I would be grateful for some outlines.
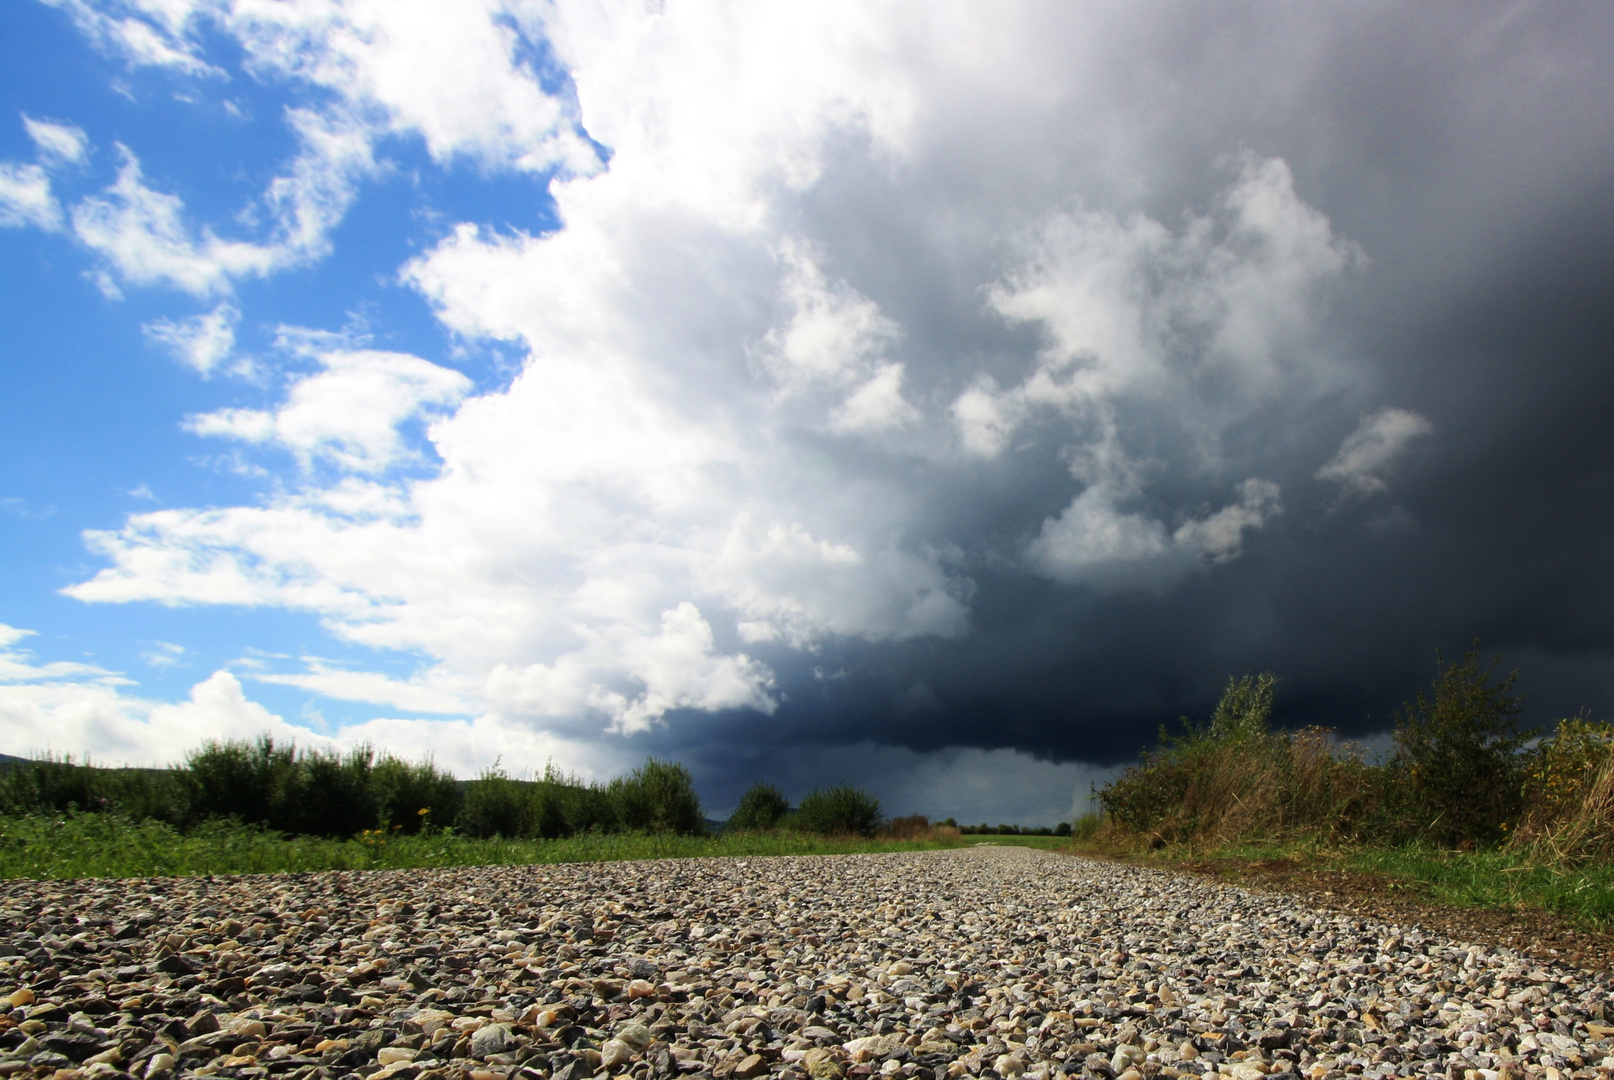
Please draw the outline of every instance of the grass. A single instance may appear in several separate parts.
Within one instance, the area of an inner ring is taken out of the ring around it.
[[[1577,922],[1604,930],[1614,927],[1614,867],[1606,863],[1591,863],[1573,868],[1533,862],[1520,854],[1504,851],[1465,852],[1406,847],[1386,849],[1365,848],[1344,854],[1340,860],[1349,869],[1423,886],[1432,901],[1456,906],[1524,910],[1544,910],[1566,916]]]
[[[1134,862],[1207,864],[1238,878],[1244,871],[1269,872],[1276,866],[1305,875],[1344,871],[1379,878],[1385,893],[1408,895],[1435,906],[1517,912],[1548,912],[1590,929],[1614,931],[1614,866],[1603,860],[1572,867],[1535,860],[1526,854],[1507,850],[1445,850],[1427,846],[1327,845],[1307,837],[1282,842],[1257,840],[1216,844],[1175,844],[1152,850],[1114,843],[1113,837],[1101,835],[1076,844],[1072,850],[1101,857],[1123,856]]]
[[[474,839],[446,833],[387,837],[375,831],[350,840],[284,836],[268,830],[226,822],[209,823],[184,834],[154,819],[135,822],[113,815],[84,813],[58,816],[0,817],[0,878],[65,879],[100,877],[145,877],[538,864],[664,858],[832,854],[929,850],[962,846],[954,839],[889,840],[790,833],[732,833],[709,838],[660,834],[587,834],[553,840]]]

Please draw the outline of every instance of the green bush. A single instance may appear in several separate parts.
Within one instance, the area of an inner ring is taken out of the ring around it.
[[[627,776],[615,779],[606,787],[616,804],[618,821],[629,831],[697,835],[705,831],[704,815],[689,772],[683,765],[649,758],[642,767]]]
[[[190,813],[193,820],[212,818],[234,818],[244,823],[275,827],[283,818],[288,796],[294,788],[297,758],[295,745],[279,746],[266,735],[251,743],[234,740],[208,742],[188,754],[186,770],[191,787]]]
[[[373,766],[371,774],[379,826],[411,835],[434,823],[451,824],[457,820],[462,800],[459,786],[453,776],[437,769],[430,759],[411,764],[389,754],[384,754]]]
[[[878,800],[865,791],[844,784],[811,792],[800,801],[795,817],[798,827],[806,831],[829,835],[854,835],[871,836],[881,823],[882,813]]]
[[[510,839],[529,837],[534,833],[536,805],[531,792],[532,785],[513,780],[496,764],[467,785],[461,809],[456,822],[458,830],[468,836],[480,839],[499,837]]]
[[[373,751],[369,745],[359,745],[344,754],[333,750],[306,751],[298,755],[280,806],[268,823],[271,828],[298,835],[347,837],[380,825],[378,801],[372,779]]]
[[[1477,640],[1461,662],[1444,663],[1437,654],[1437,671],[1431,700],[1420,692],[1397,716],[1390,776],[1399,829],[1415,838],[1442,844],[1497,842],[1522,813],[1528,763],[1521,751],[1537,732],[1519,727],[1523,698],[1511,692],[1519,672],[1493,683],[1497,660],[1480,669]]]
[[[726,824],[730,830],[764,830],[776,828],[790,810],[788,800],[780,789],[766,782],[758,782],[746,791]]]

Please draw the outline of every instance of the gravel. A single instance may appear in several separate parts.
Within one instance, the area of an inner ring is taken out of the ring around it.
[[[0,1073],[0,1078],[363,1077],[405,1080],[580,1080],[597,1075],[645,1080],[808,1080],[1104,1077],[1426,1075],[1464,1078],[1606,1076],[1614,1066],[1608,975],[1572,969],[1204,881],[1016,847],[983,846],[942,852],[147,880],[0,883]]]

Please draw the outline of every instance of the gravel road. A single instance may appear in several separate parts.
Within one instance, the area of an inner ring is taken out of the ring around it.
[[[581,1080],[595,1075],[650,1080],[913,1078],[920,1080],[1221,1075],[1547,1077],[1608,1075],[1614,1064],[1608,975],[1568,969],[1195,879],[1021,848],[986,846],[943,852],[185,879],[0,883],[0,1010],[0,1077],[286,1077],[296,1080],[357,1075],[405,1080]]]

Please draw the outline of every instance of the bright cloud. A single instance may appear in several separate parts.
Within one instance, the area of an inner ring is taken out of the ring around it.
[[[26,131],[35,144],[42,163],[54,166],[82,163],[87,156],[89,148],[88,138],[81,128],[71,124],[45,120],[38,120],[24,115],[23,120]]]
[[[205,377],[209,376],[232,352],[235,346],[235,326],[239,318],[238,308],[226,302],[221,302],[212,311],[179,320],[159,319],[145,325],[143,329],[149,339],[167,348],[173,355]]]
[[[1385,477],[1413,441],[1433,433],[1434,425],[1426,418],[1412,411],[1393,407],[1385,407],[1362,417],[1358,426],[1344,441],[1335,457],[1317,471],[1316,478],[1341,484],[1343,494],[1362,497],[1387,491]]]
[[[274,410],[228,409],[187,418],[186,426],[198,435],[231,438],[253,443],[278,445],[294,454],[306,471],[317,460],[326,460],[351,473],[378,473],[396,464],[409,453],[397,427],[420,414],[455,405],[470,390],[470,381],[462,374],[410,355],[369,350],[332,350],[320,355],[321,372],[293,379],[284,404]]]
[[[13,228],[30,227],[51,231],[61,228],[63,219],[61,209],[52,193],[50,178],[42,167],[37,165],[0,162],[0,226]]]

